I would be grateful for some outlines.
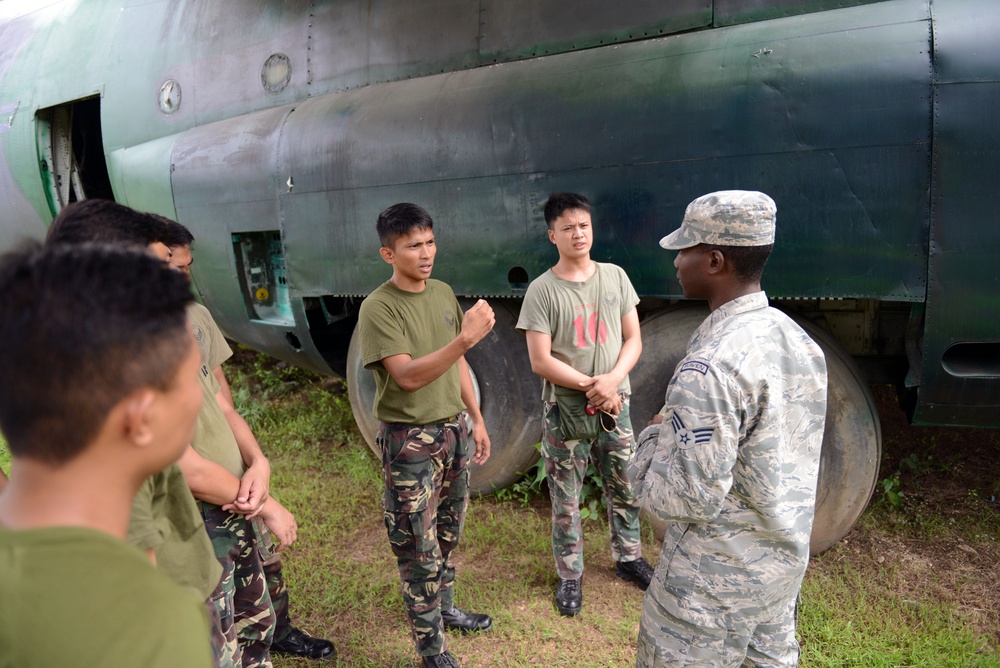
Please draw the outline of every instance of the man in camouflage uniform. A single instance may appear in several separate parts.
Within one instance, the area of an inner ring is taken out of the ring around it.
[[[593,235],[589,201],[580,194],[560,192],[550,195],[543,210],[549,238],[559,252],[559,262],[529,285],[516,328],[525,332],[532,369],[543,378],[544,430],[542,448],[552,505],[552,546],[559,582],[553,598],[561,615],[577,615],[582,609],[583,541],[579,503],[589,459],[593,459],[601,478],[607,505],[611,549],[617,575],[646,589],[654,572],[641,554],[639,509],[626,470],[635,449],[629,411],[629,373],[639,357],[642,348],[637,310],[638,296],[624,271],[616,265],[594,262],[590,257]],[[564,429],[565,419],[555,401],[564,388],[585,394],[591,407],[618,418],[592,436],[581,437]]]
[[[258,542],[258,550],[275,619],[270,654],[288,654],[316,659],[331,660],[336,659],[336,649],[331,641],[310,635],[291,624],[288,590],[284,580],[280,551],[288,546],[288,528],[298,531],[292,513],[284,512],[285,540],[278,546],[274,546],[274,535],[266,523],[259,516],[250,521]],[[184,225],[158,214],[148,214],[159,223],[160,240],[170,252],[169,264],[189,277],[193,262],[192,247],[195,237]],[[232,615],[227,615],[222,631],[222,645],[223,659],[220,663],[221,668],[231,665],[234,651],[242,655],[238,645]],[[235,411],[235,403],[225,374],[220,364],[212,370],[228,412]],[[240,624],[241,638],[256,634],[251,640],[260,638],[262,632],[258,624]],[[248,597],[254,609],[263,598],[248,588],[248,584],[240,584],[240,597]],[[228,543],[234,533],[222,530],[219,548],[226,554],[236,547]],[[220,591],[234,591],[235,580],[224,579]],[[228,514],[215,523],[219,527],[231,526],[236,518],[228,518]],[[201,330],[200,342],[207,338],[207,332],[218,330],[207,322]],[[225,341],[215,344],[221,353],[229,347]],[[259,613],[251,613],[251,618],[259,618]],[[214,634],[213,640],[218,640],[219,634]],[[236,421],[238,430],[243,426]],[[257,583],[252,577],[249,582]]]
[[[470,436],[476,447],[471,461],[481,464],[489,458],[490,444],[464,354],[491,331],[496,318],[487,302],[479,300],[464,316],[450,287],[430,277],[436,251],[431,217],[419,206],[401,202],[380,213],[377,223],[382,258],[393,267],[392,277],[364,300],[359,313],[358,331],[364,365],[374,372],[377,390],[373,414],[381,422],[376,442],[381,449],[384,475],[384,519],[402,583],[402,592],[414,641],[424,666],[451,667],[460,665],[448,650],[444,630],[485,631],[493,625],[489,616],[460,610],[453,605],[455,570],[450,556],[459,541],[469,497]]]
[[[759,279],[773,244],[776,207],[769,197],[759,192],[725,191],[702,196],[688,206],[680,229],[661,240],[661,247],[679,251],[674,263],[685,297],[707,299],[712,313],[693,335],[669,386],[662,421],[643,430],[631,470],[638,499],[652,514],[669,521],[656,574],[644,600],[638,640],[637,668],[691,666],[797,666],[798,659],[795,623],[796,599],[807,564],[826,407],[827,374],[823,352],[796,323],[769,305]]]

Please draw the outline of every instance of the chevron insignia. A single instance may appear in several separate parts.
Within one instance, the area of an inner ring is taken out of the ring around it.
[[[675,442],[680,449],[688,449],[698,444],[708,443],[711,439],[714,432],[714,427],[709,427],[688,429],[678,414],[674,412],[671,421],[675,434]]]

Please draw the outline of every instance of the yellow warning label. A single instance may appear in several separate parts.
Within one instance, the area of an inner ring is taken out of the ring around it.
[[[257,289],[255,295],[257,300],[262,302],[267,300],[269,296],[269,292],[266,288],[262,287]]]

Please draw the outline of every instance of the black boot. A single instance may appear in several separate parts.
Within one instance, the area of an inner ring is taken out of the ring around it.
[[[336,658],[336,651],[333,643],[328,640],[310,636],[295,627],[291,627],[290,633],[281,641],[272,643],[270,651],[280,654],[287,654],[316,659],[331,660]]]
[[[456,607],[453,607],[449,610],[442,610],[441,614],[444,627],[449,630],[459,630],[465,633],[476,631],[488,631],[492,626],[492,620],[488,615],[464,611]]]
[[[440,654],[431,656],[423,656],[422,659],[423,666],[429,668],[460,668],[460,663],[448,652],[446,651]]]
[[[654,573],[653,568],[641,557],[633,561],[625,562],[620,561],[616,563],[615,570],[616,575],[626,581],[634,581],[642,590],[646,590],[650,583]]]
[[[565,616],[575,616],[581,611],[582,605],[582,598],[581,579],[574,580],[561,578],[558,586],[555,592],[555,604],[560,613]]]

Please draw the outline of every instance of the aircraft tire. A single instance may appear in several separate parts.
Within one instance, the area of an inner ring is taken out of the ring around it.
[[[850,356],[831,335],[812,322],[795,317],[797,321],[824,350],[828,368],[828,408],[821,458],[815,519],[810,544],[811,554],[817,554],[829,548],[844,536],[861,514],[874,491],[881,457],[881,428],[875,402],[868,387]],[[637,435],[655,413],[662,407],[667,387],[677,364],[683,356],[690,336],[708,314],[706,306],[683,306],[654,315],[642,322],[643,353],[631,375],[633,424]],[[643,518],[652,525],[657,538],[661,538],[666,524],[643,511]]]

